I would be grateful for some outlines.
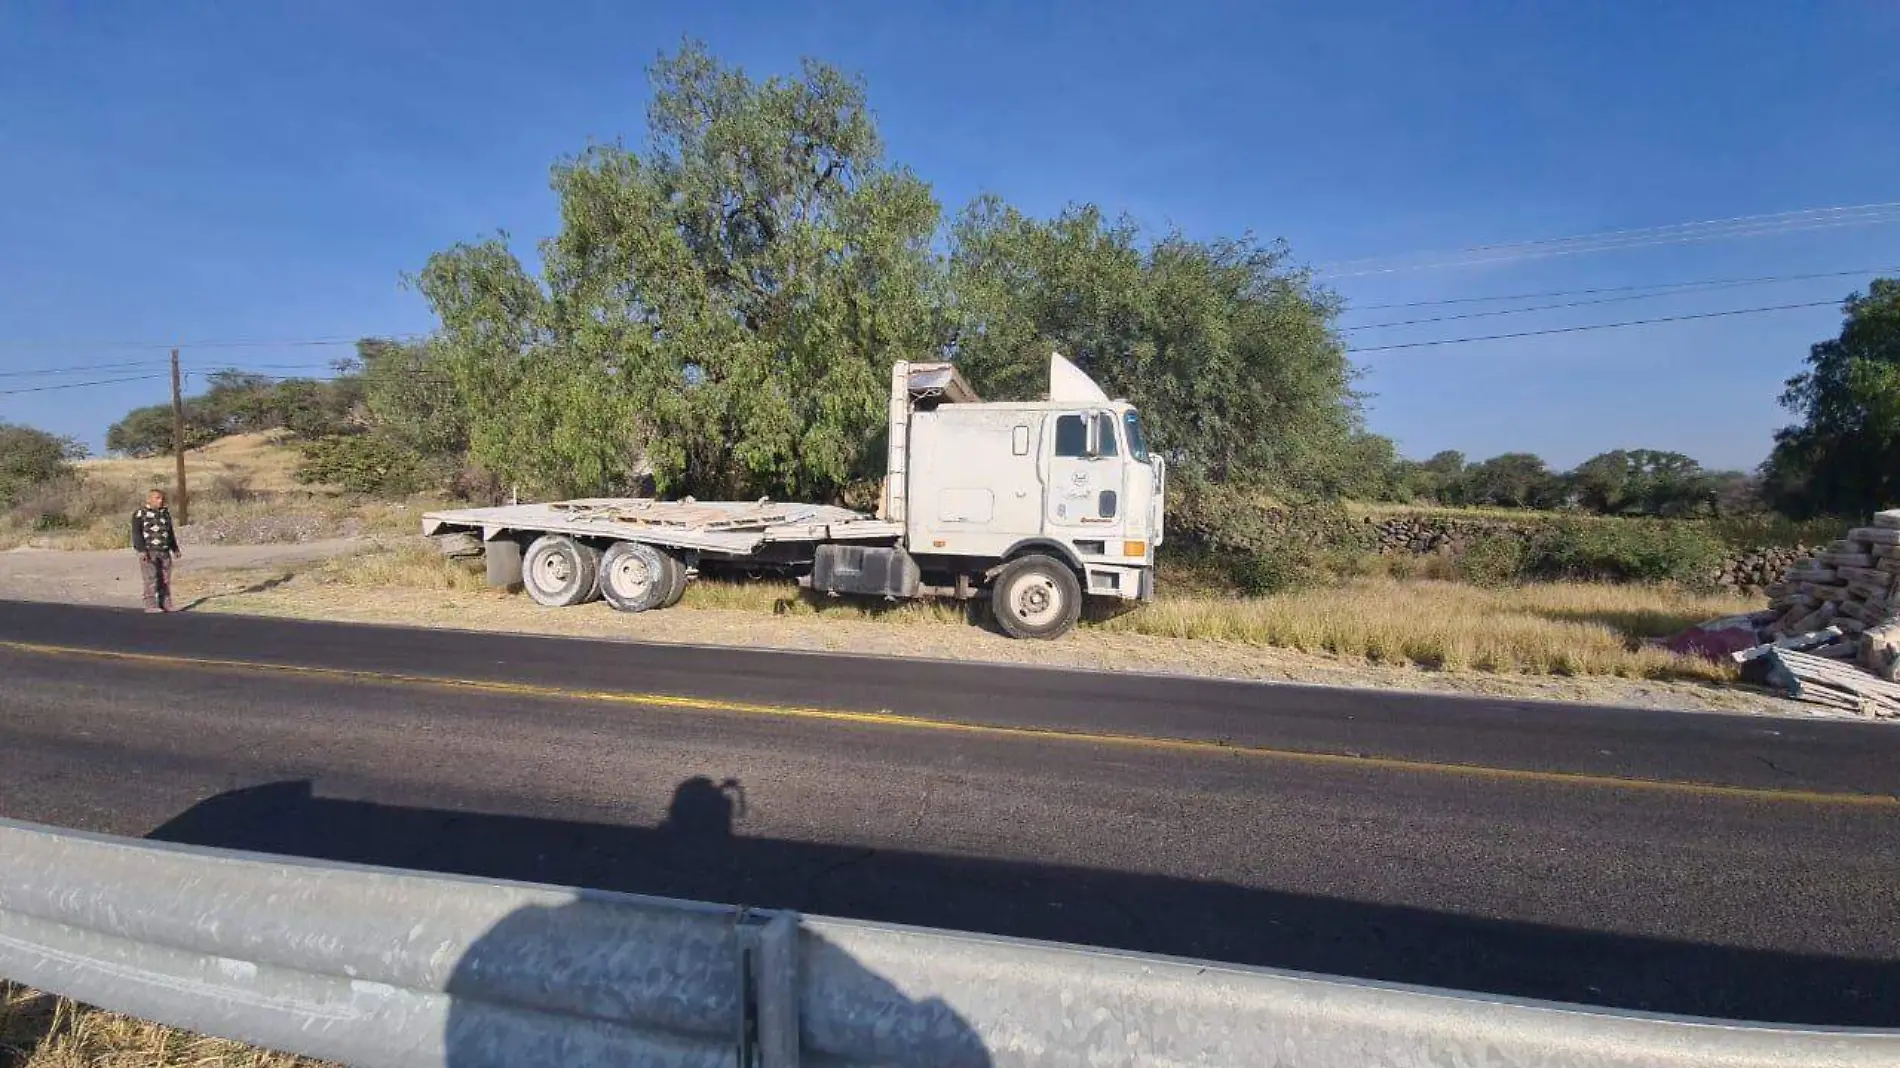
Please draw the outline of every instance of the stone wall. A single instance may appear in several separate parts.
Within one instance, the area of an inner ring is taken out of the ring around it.
[[[1549,522],[1541,519],[1469,518],[1428,514],[1402,514],[1382,517],[1366,516],[1363,521],[1370,529],[1369,540],[1380,555],[1458,555],[1475,539],[1491,536],[1517,536],[1528,540]],[[1707,579],[1711,584],[1759,595],[1791,567],[1814,552],[1812,546],[1774,546],[1731,552]],[[1599,519],[1605,523],[1619,520]]]

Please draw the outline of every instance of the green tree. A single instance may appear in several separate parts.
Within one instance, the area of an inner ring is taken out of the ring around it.
[[[1760,513],[1764,508],[1759,479],[1750,473],[1738,471],[1718,471],[1709,475],[1714,502],[1712,507],[1717,516],[1736,516]]]
[[[432,256],[418,283],[440,318],[443,360],[468,411],[471,457],[530,491],[561,494],[619,489],[638,475],[643,450],[662,490],[710,495],[836,496],[852,479],[871,473],[891,361],[929,355],[938,337],[931,242],[939,212],[924,183],[886,163],[860,83],[823,64],[807,61],[798,77],[753,80],[691,43],[654,65],[647,150],[599,145],[555,167],[552,186],[560,201],[562,230],[541,245],[543,278],[532,279],[500,238]]]
[[[459,392],[440,346],[432,342],[408,343],[369,337],[356,344],[367,427],[399,448],[426,460],[460,462],[469,447],[469,411]]]
[[[170,404],[146,406],[134,409],[109,427],[105,440],[107,450],[130,457],[141,458],[170,454],[173,446],[174,428],[173,408]],[[216,437],[190,417],[188,408],[186,429],[187,433],[186,448],[200,447]]]
[[[1900,279],[1876,279],[1865,294],[1852,294],[1844,304],[1844,322],[1838,337],[1812,345],[1805,370],[1788,381],[1780,403],[1801,421],[1777,432],[1775,448],[1761,470],[1765,497],[1779,510],[1801,517],[1823,514],[1862,514],[1900,504]]]
[[[1095,206],[1073,207],[1050,221],[1035,220],[990,197],[966,209],[952,229],[950,270],[952,341],[955,358],[981,391],[1003,397],[1040,396],[1051,349],[1074,360],[1109,392],[1141,407],[1155,447],[1183,470],[1217,481],[1252,483],[1291,495],[1335,496],[1364,488],[1368,456],[1378,459],[1382,482],[1392,466],[1389,443],[1376,444],[1364,432],[1350,364],[1332,325],[1337,299],[1290,265],[1284,244],[1262,245],[1249,238],[1200,242],[1172,232],[1145,243],[1133,222],[1107,220]]]
[[[1632,494],[1644,514],[1656,516],[1685,516],[1713,510],[1717,488],[1714,481],[1696,460],[1683,454],[1669,451],[1640,449],[1630,453],[1634,477]]]
[[[1614,450],[1589,458],[1571,472],[1570,479],[1582,507],[1601,514],[1616,514],[1627,510],[1632,498],[1632,473],[1630,455],[1626,450]]]
[[[1603,514],[1641,514],[1659,516],[1687,515],[1715,510],[1718,486],[1714,478],[1692,458],[1680,453],[1658,450],[1613,450],[1588,459],[1571,472],[1568,479],[1581,507]]]
[[[1506,453],[1471,466],[1463,476],[1463,503],[1509,507],[1540,508],[1554,507],[1563,501],[1563,481],[1553,474],[1541,458],[1529,453]]]
[[[300,437],[313,438],[350,431],[360,417],[357,410],[363,399],[363,385],[359,376],[342,373],[330,380],[296,378],[279,380],[267,375],[227,368],[207,375],[207,389],[184,400],[185,447],[193,450],[228,435],[285,429]],[[173,448],[174,416],[169,403],[134,409],[108,429],[105,446],[111,451],[136,458],[170,454]]]
[[[22,425],[0,422],[0,505],[11,506],[33,487],[73,473],[69,461],[85,457],[87,449],[77,440]]]
[[[1443,504],[1456,504],[1462,501],[1462,481],[1467,465],[1465,455],[1457,450],[1444,450],[1423,461],[1400,461],[1396,478],[1401,496],[1407,499],[1421,499]]]

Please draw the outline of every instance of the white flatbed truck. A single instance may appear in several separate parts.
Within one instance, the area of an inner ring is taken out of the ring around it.
[[[1142,602],[1153,598],[1155,551],[1163,536],[1165,464],[1148,450],[1137,411],[1126,402],[1110,400],[1087,375],[1059,355],[1051,355],[1047,401],[983,403],[951,363],[898,363],[893,366],[886,478],[877,516],[819,504],[609,498],[436,511],[423,516],[423,531],[449,553],[483,553],[490,584],[521,587],[540,605],[562,607],[604,598],[616,609],[637,613],[677,604],[689,579],[704,573],[780,573],[819,593],[901,599],[921,597],[988,598],[998,627],[1016,638],[1055,638],[1073,629],[1087,597]]]

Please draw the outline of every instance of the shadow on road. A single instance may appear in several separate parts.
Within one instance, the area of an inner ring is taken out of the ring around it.
[[[817,914],[1072,942],[1380,980],[1651,1011],[1779,1022],[1888,1027],[1900,1025],[1900,962],[1854,960],[1686,943],[1597,931],[1584,931],[1143,874],[751,837],[733,832],[744,807],[738,783],[699,778],[679,785],[667,820],[654,828],[395,806],[314,796],[309,781],[280,782],[228,792],[199,803],[151,833],[157,840],[793,910]]]
[[[250,584],[242,588],[202,595],[176,608],[176,612],[190,612],[209,602],[221,599],[265,592],[290,582],[294,576],[288,572]]]

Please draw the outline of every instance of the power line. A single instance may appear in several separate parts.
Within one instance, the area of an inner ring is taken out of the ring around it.
[[[0,390],[0,395],[7,395],[84,388],[155,379],[167,377],[163,374],[148,374],[144,375],[76,383],[64,383],[51,385]]]
[[[1894,201],[1739,216],[1636,228],[1630,228],[1561,237],[1472,246],[1458,250],[1416,253],[1411,255],[1442,255],[1496,251],[1526,247],[1661,234],[1714,227],[1753,226],[1846,214],[1900,210],[1900,201]],[[1406,257],[1402,255],[1365,257],[1337,262],[1332,265],[1346,265],[1357,262],[1375,262]]]
[[[1564,297],[1657,290],[1674,290],[1694,288],[1729,288],[1753,285],[1880,274],[1885,272],[1900,271],[1900,267],[1877,268],[1797,275],[1690,281],[1552,291],[1375,304],[1354,305],[1345,309],[1345,313],[1366,311]]]
[[[163,359],[147,359],[149,360],[0,371],[0,378],[25,377],[40,377],[110,370],[123,370],[140,369],[163,365]],[[251,366],[280,370],[331,370],[331,363],[320,364],[259,364]],[[230,366],[215,366],[208,364],[194,364],[187,368],[195,373],[216,373],[220,371],[237,369]]]
[[[1744,237],[1765,236],[1843,227],[1900,223],[1900,201],[1875,204],[1731,218],[1501,244],[1474,246],[1458,250],[1366,257],[1315,265],[1315,273],[1331,277],[1356,277],[1444,267],[1467,266]],[[1443,257],[1423,263],[1400,262],[1425,257]]]
[[[1746,315],[1807,308],[1839,306],[1838,300],[1822,301],[1681,315],[1657,318],[1534,330],[1491,335],[1444,339],[1350,348],[1348,352],[1361,353],[1521,338],[1557,334],[1562,334],[1713,318]]]
[[[1681,234],[1733,229],[1757,229],[1765,227],[1809,224],[1870,215],[1882,216],[1900,210],[1900,201],[1850,206],[1799,210],[1777,213],[1750,215],[1637,228],[1628,228],[1557,237],[1470,246],[1458,249],[1446,249],[1357,257],[1314,265],[1316,271],[1426,257],[1466,256],[1574,244],[1585,244],[1673,237]]]
[[[385,340],[398,341],[427,339],[432,334],[412,332],[334,337],[280,339],[204,339],[185,341],[69,341],[0,340],[0,346],[16,348],[78,348],[167,351],[173,348],[189,349],[319,347],[352,346],[363,340]]]
[[[0,377],[31,377],[112,370],[122,370],[147,367],[152,365],[153,361],[146,360],[104,364],[80,365],[63,367],[4,371],[0,371]]]
[[[1682,295],[1679,291],[1636,294],[1505,309],[1471,312],[1450,315],[1391,321],[1346,327],[1341,332],[1351,332],[1521,314]]]
[[[1478,258],[1457,259],[1346,272],[1324,272],[1323,277],[1346,278],[1401,273],[1409,271],[1515,263],[1538,259],[1746,237],[1773,236],[1853,226],[1900,223],[1900,212],[1874,218],[1816,223],[1812,225],[1725,231],[1683,236],[1671,239],[1569,247]]]

